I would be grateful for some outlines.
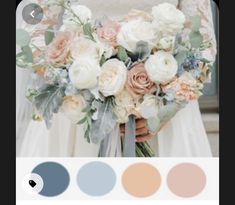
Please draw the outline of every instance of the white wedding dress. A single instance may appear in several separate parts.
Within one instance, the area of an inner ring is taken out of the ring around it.
[[[40,122],[31,120],[31,116],[32,108],[25,98],[25,90],[29,82],[30,72],[17,67],[16,75],[17,77],[16,87],[17,91],[17,110],[16,117],[17,131],[16,135],[17,139],[17,157],[98,157],[99,145],[91,144],[87,143],[83,136],[84,132],[82,126],[73,124],[61,113],[55,114],[53,120],[51,129],[47,130],[44,122]],[[174,118],[168,122],[158,135],[150,141],[152,148],[156,151],[156,155],[160,157],[212,157],[210,146],[203,124],[197,100],[188,104],[185,108],[178,112]],[[119,16],[127,14],[129,10],[133,8],[150,12],[152,6],[156,5],[163,2],[169,2],[179,7],[184,12],[188,20],[190,16],[199,15],[202,17],[202,26],[201,31],[206,39],[213,39],[213,46],[205,54],[207,58],[214,59],[216,54],[216,45],[212,17],[211,6],[209,0],[128,0],[79,0],[79,4],[87,5],[92,11],[94,17],[99,16],[106,15],[112,18],[118,18]],[[27,25],[22,19],[21,14],[21,10],[29,1],[19,4],[17,15],[17,28],[24,28],[31,32],[39,29],[46,28],[49,26],[42,23],[35,26]],[[47,13],[48,17],[52,19],[58,19],[58,10],[54,9]],[[34,43],[40,46],[44,40],[35,36]],[[30,2],[37,2],[41,0],[30,0]],[[187,28],[184,33],[188,33]]]

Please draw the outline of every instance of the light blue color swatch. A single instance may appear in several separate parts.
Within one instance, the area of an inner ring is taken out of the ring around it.
[[[110,192],[114,187],[116,183],[116,175],[114,171],[110,166],[105,163],[101,162],[90,162],[92,163],[85,164],[79,171],[77,177],[77,182],[80,189],[86,194],[92,196],[102,196]]]

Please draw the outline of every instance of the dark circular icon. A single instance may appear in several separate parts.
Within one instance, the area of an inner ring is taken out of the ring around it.
[[[29,180],[29,185],[33,188],[37,185],[33,180]]]
[[[32,3],[30,4],[29,4],[23,8],[22,12],[22,16],[25,22],[32,25],[38,24],[42,20],[43,16],[43,10],[38,4]]]

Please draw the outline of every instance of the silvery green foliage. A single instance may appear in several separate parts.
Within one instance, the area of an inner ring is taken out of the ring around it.
[[[166,105],[165,105],[159,109],[158,115],[158,119],[159,118],[161,122],[166,122],[170,120],[175,115],[179,109],[178,105],[175,103],[171,103]]]
[[[44,37],[46,46],[47,45],[49,45],[53,40],[55,36],[55,33],[52,29],[54,28],[50,27],[45,31]]]
[[[93,122],[91,130],[91,141],[96,144],[100,143],[106,137],[108,137],[110,133],[114,128],[117,122],[116,123],[116,118],[114,113],[113,112],[113,104],[112,99],[108,98],[105,102],[99,102],[97,105],[97,101],[95,105],[97,107],[98,115],[98,119],[94,121]]]
[[[191,23],[191,28],[192,30],[189,35],[190,42],[192,47],[195,48],[199,48],[203,42],[203,37],[200,32],[199,30],[201,26],[201,17],[199,16],[194,16],[193,18],[192,16]]]
[[[160,119],[157,117],[151,117],[147,119],[147,124],[149,131],[153,133],[157,131],[160,127]]]
[[[29,45],[29,44],[31,40],[31,38],[28,32],[23,29],[17,29],[16,32],[16,44],[22,47]]]
[[[41,114],[45,121],[46,125],[48,129],[51,127],[51,120],[53,116],[53,113],[57,113],[59,109],[63,102],[63,98],[65,95],[65,88],[64,86],[54,85],[50,85],[46,84],[39,89],[38,89],[36,97],[35,95],[32,102],[35,107],[36,107],[37,111]]]
[[[70,84],[67,84],[65,91],[65,95],[67,96],[71,96],[80,94],[80,91],[74,87],[72,83],[68,83]]]

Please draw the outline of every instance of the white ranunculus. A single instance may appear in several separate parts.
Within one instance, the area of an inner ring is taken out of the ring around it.
[[[152,43],[154,42],[156,38],[154,30],[152,24],[149,22],[143,21],[139,19],[137,20],[133,20],[123,24],[117,36],[117,43],[127,49],[128,51],[133,52],[135,51],[136,47],[136,43],[139,41],[144,41],[148,43],[151,50],[154,44]]]
[[[98,62],[99,62],[102,55],[103,49],[104,48],[100,48],[99,44],[91,40],[84,37],[79,37],[73,44],[71,47],[71,55],[75,60],[78,59],[85,58],[89,56],[89,58],[96,60]]]
[[[75,60],[69,69],[69,76],[71,81],[75,88],[80,89],[88,89],[93,88],[97,85],[98,79],[98,77],[100,70],[99,64],[95,61],[89,58],[81,58],[83,59]]]
[[[153,23],[154,26],[156,30],[165,36],[170,35],[174,35],[182,31],[186,19],[184,14],[183,13],[183,12],[176,8],[173,4],[167,3],[163,3],[156,6],[155,5],[152,9],[152,14],[154,18]]]
[[[158,106],[156,100],[156,96],[149,94],[151,95],[145,95],[144,98],[143,102],[138,105],[137,104],[136,110],[143,118],[147,119],[151,117],[156,117],[158,113]]]
[[[92,16],[92,14],[91,10],[87,7],[83,5],[72,5],[71,8],[73,12],[77,15],[82,22],[82,23],[86,23],[89,22]],[[67,9],[63,16],[63,24],[68,25],[72,25],[76,24],[77,21],[78,23],[78,19],[69,11]]]
[[[150,55],[149,59],[145,62],[145,68],[148,75],[151,80],[156,83],[161,83],[163,84],[167,82],[173,78],[176,75],[178,67],[178,64],[173,55],[168,52],[163,51],[159,51],[153,55]]]
[[[100,92],[106,97],[108,96],[115,95],[121,92],[123,89],[126,81],[127,69],[125,65],[122,61],[120,61],[117,59],[110,59],[103,64],[99,78],[99,84],[98,82]]]
[[[77,123],[82,119],[84,118],[86,113],[82,112],[82,111],[86,106],[86,102],[84,98],[80,95],[75,95],[77,96],[65,96],[63,102],[62,107],[61,105],[60,111],[66,115],[72,122],[73,123]]]
[[[157,44],[157,49],[169,50],[172,51],[174,47],[175,43],[175,36],[168,36],[170,37],[165,37],[161,38]]]

